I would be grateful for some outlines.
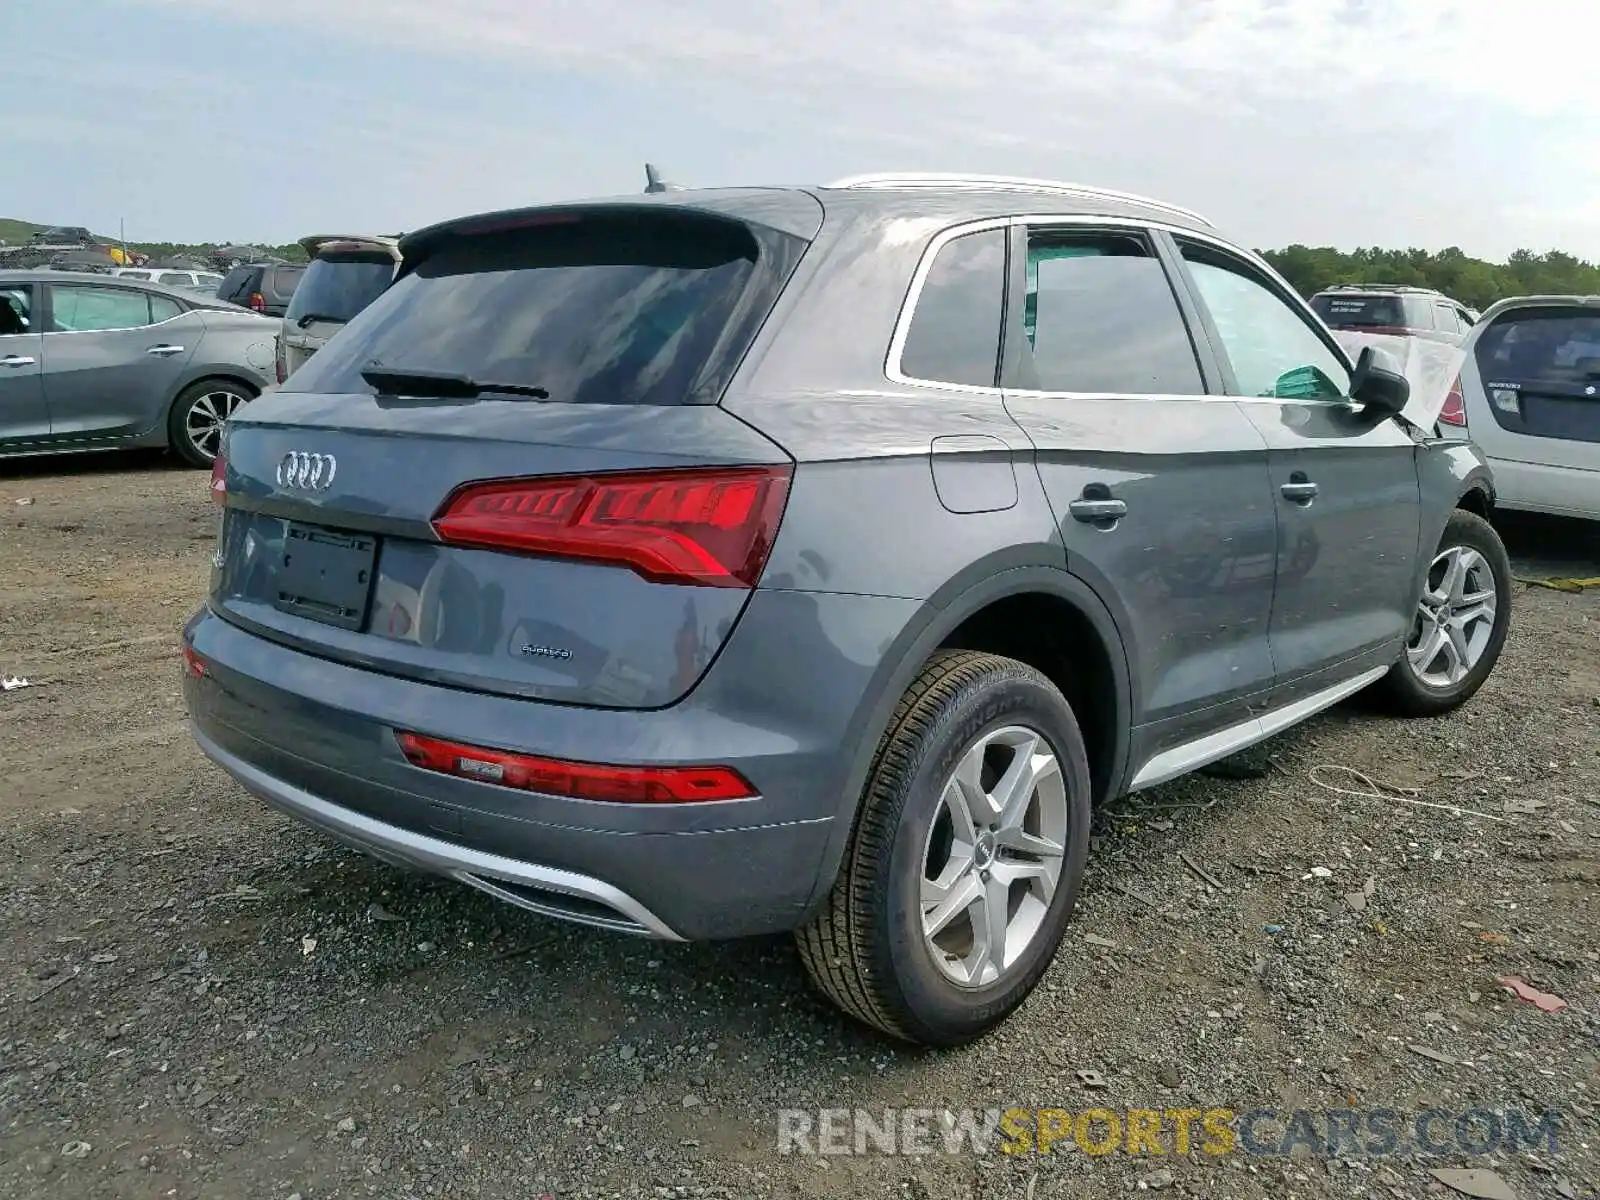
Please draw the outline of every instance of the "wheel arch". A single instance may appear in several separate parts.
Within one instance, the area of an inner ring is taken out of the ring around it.
[[[258,397],[264,389],[265,385],[245,372],[222,369],[203,369],[186,375],[172,392],[168,400],[167,409],[169,413],[183,395],[198,384],[213,382],[231,383],[244,388],[249,392],[252,398]]]
[[[1119,790],[1128,770],[1133,696],[1124,638],[1110,610],[1088,584],[1061,567],[1036,562],[1001,566],[973,582],[972,572],[949,582],[935,594],[884,654],[878,676],[857,714],[863,734],[854,747],[832,834],[824,851],[809,909],[825,901],[835,881],[857,818],[862,791],[899,699],[933,653],[944,648],[990,649],[981,633],[1003,626],[1005,617],[1051,614],[1068,619],[1071,634],[1094,639],[1086,652],[1097,657],[1101,671],[1095,700],[1110,699],[1111,713],[1078,714],[1090,750],[1096,802]],[[1038,668],[1060,686],[1058,674],[1037,662],[1045,654],[1010,654]],[[1063,692],[1073,699],[1071,678]],[[1070,655],[1055,660],[1070,663]]]

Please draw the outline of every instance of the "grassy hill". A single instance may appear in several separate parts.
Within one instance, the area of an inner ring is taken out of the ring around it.
[[[34,223],[14,219],[0,218],[0,239],[11,245],[16,245],[28,242],[34,232],[45,227]]]

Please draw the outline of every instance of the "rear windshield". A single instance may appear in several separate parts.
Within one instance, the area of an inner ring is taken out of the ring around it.
[[[231,269],[223,279],[218,289],[219,295],[225,298],[231,298],[242,294],[259,269],[247,266],[242,266]]]
[[[321,256],[310,264],[295,291],[285,317],[292,323],[308,316],[328,321],[347,322],[380,295],[393,276],[395,263],[388,255],[356,254]]]
[[[340,337],[291,375],[283,390],[354,393],[373,392],[359,372],[368,366],[464,375],[480,383],[509,383],[544,388],[553,402],[649,405],[714,402],[773,302],[804,243],[769,229],[682,211],[603,210],[540,215],[515,228],[446,236],[343,329]]]
[[[1475,350],[1480,372],[1485,382],[1532,383],[1587,383],[1600,381],[1600,312],[1552,307],[1508,312],[1481,334]]]
[[[1326,295],[1312,297],[1311,305],[1327,325],[1335,327],[1378,327],[1405,328],[1411,326],[1401,296]]]

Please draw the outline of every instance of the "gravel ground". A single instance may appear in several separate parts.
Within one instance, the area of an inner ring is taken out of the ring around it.
[[[1519,589],[1512,638],[1496,675],[1467,709],[1443,720],[1396,724],[1346,705],[1275,741],[1236,769],[1178,782],[1102,812],[1081,910],[1042,989],[1000,1033],[976,1047],[940,1055],[906,1050],[857,1029],[813,997],[786,939],[676,948],[549,924],[454,885],[404,874],[331,845],[257,805],[198,754],[184,728],[175,650],[178,627],[202,595],[214,524],[203,477],[153,457],[33,465],[0,481],[0,670],[39,685],[0,694],[0,942],[0,1196],[237,1198],[638,1196],[927,1198],[1097,1196],[1129,1189],[1214,1197],[1428,1196],[1441,1188],[1430,1169],[1491,1168],[1520,1198],[1593,1196],[1600,1183],[1600,954],[1600,594]],[[1011,1107],[1377,1109],[1558,1111],[1556,1147],[1417,1155],[1088,1154],[1069,1137],[1050,1154],[779,1155],[777,1110]],[[1524,574],[1600,575],[1600,536],[1570,523],[1517,522],[1505,527]],[[1460,805],[1485,817],[1326,790],[1357,781],[1325,766],[1354,768],[1429,804]],[[1496,977],[1515,976],[1569,1003],[1554,1014],[1512,996]]]

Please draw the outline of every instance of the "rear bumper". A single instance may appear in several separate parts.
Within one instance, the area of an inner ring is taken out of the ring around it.
[[[534,911],[603,928],[673,940],[683,940],[668,925],[634,898],[602,880],[455,844],[373,818],[331,802],[259,770],[196,730],[196,738],[201,749],[257,798],[359,850],[396,865],[447,876]]]
[[[1545,465],[1506,459],[1488,458],[1496,486],[1496,507],[1580,518],[1600,519],[1600,445],[1596,445],[1597,469]]]
[[[526,701],[391,677],[310,656],[256,636],[204,609],[187,625],[185,639],[207,664],[204,677],[183,676],[187,702],[200,748],[266,803],[381,858],[454,878],[526,908],[585,924],[658,937],[700,940],[780,932],[800,925],[832,881],[822,878],[835,823],[854,812],[845,783],[864,737],[859,718],[884,648],[917,608],[916,602],[856,596],[758,592],[710,672],[683,702],[661,710],[608,710]],[[509,789],[416,768],[399,752],[396,730],[577,761],[639,765],[713,763],[735,768],[761,792],[755,799],[718,803],[641,805],[591,802]]]

